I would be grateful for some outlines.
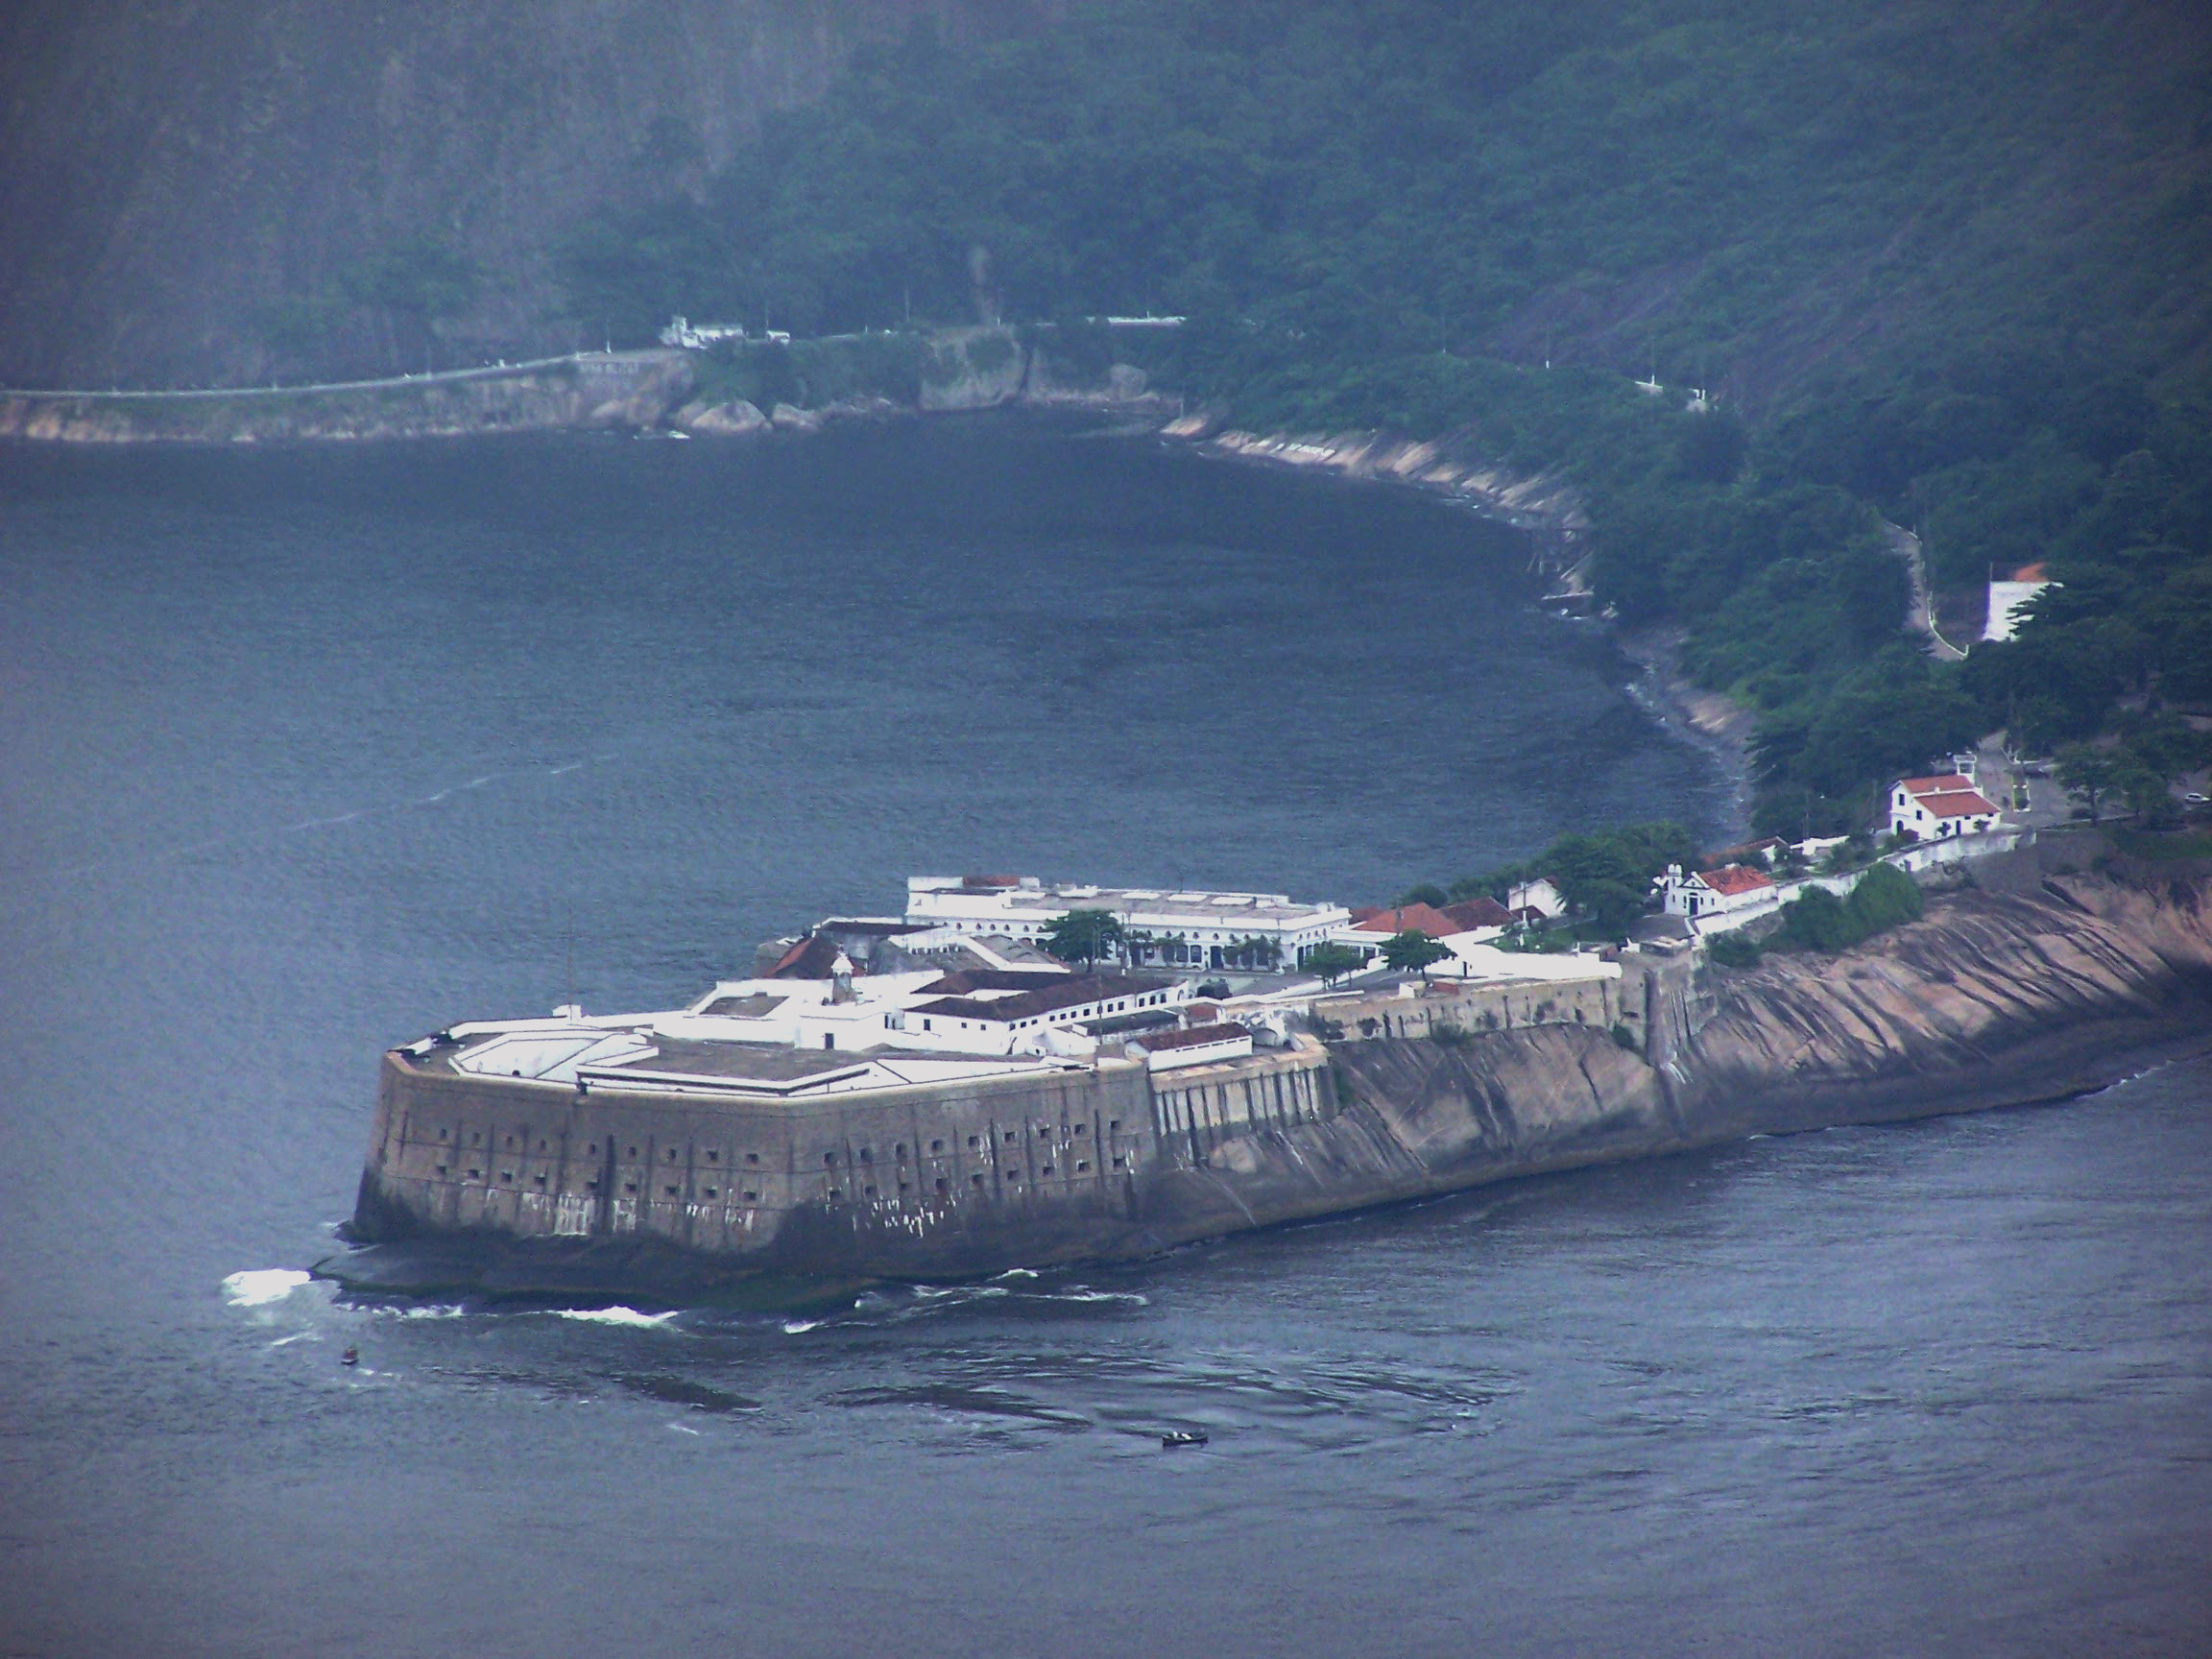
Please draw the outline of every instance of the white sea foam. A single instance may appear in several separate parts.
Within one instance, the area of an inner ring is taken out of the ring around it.
[[[828,1317],[813,1319],[789,1319],[782,1322],[781,1329],[786,1334],[800,1334],[819,1328],[828,1323]]]
[[[282,1300],[294,1290],[310,1282],[311,1274],[301,1270],[271,1268],[234,1272],[222,1280],[222,1289],[232,1306],[243,1307],[264,1306]]]
[[[1063,1292],[1049,1293],[1039,1299],[1083,1303],[1111,1302],[1123,1302],[1138,1306],[1148,1306],[1148,1299],[1141,1293],[1132,1292],[1078,1289]]]
[[[1037,1271],[1020,1267],[1013,1267],[996,1276],[997,1280],[1001,1281],[1013,1279],[1034,1279],[1038,1277]]]
[[[656,1328],[665,1326],[677,1316],[674,1311],[647,1314],[623,1305],[603,1309],[556,1310],[559,1317],[576,1321],[637,1328]]]

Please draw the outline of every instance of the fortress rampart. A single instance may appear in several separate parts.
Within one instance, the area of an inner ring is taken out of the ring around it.
[[[863,1090],[778,1101],[683,1089],[626,1090],[464,1075],[387,1053],[353,1231],[370,1240],[462,1236],[586,1243],[645,1242],[791,1271],[960,1271],[1011,1251],[1027,1262],[1094,1252],[1099,1238],[1149,1238],[1141,1185],[1166,1167],[1200,1165],[1228,1138],[1320,1120],[1336,1102],[1326,1053],[1316,1044],[1231,1060],[1151,1074],[1141,1061],[1113,1059],[1040,1076]]]

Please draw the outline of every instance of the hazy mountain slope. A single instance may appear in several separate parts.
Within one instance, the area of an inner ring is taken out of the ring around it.
[[[369,0],[12,0],[0,16],[0,379],[19,384],[161,383],[252,376],[264,362],[258,316],[272,301],[324,293],[391,245],[441,239],[474,260],[486,278],[457,331],[506,352],[570,342],[547,276],[547,249],[567,225],[595,208],[693,188],[752,134],[763,111],[815,96],[856,42],[931,19],[954,41],[995,35],[1051,10],[1025,0],[478,0],[434,5]],[[331,369],[382,366],[397,345],[357,315],[340,320],[325,362]]]

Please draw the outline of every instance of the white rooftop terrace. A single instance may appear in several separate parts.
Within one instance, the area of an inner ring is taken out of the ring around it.
[[[917,922],[1011,915],[1046,920],[1076,908],[1105,909],[1134,919],[1159,918],[1199,926],[1250,924],[1274,928],[1334,926],[1350,916],[1345,907],[1334,903],[1298,902],[1284,894],[1112,886],[1079,883],[1046,883],[1032,876],[1011,879],[925,876],[909,878],[906,919]]]

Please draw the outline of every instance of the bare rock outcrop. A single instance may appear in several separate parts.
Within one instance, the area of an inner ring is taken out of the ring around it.
[[[1386,1039],[1332,1045],[1345,1104],[1336,1117],[1287,1135],[1265,1130],[1217,1147],[1205,1167],[1173,1190],[1176,1204],[1277,1219],[1468,1187],[1507,1176],[1641,1156],[1767,1133],[1920,1117],[2061,1097],[2110,1083],[2161,1056],[2212,1048],[2212,882],[2200,875],[2122,865],[2109,874],[2045,874],[2033,854],[1988,862],[1999,890],[1977,886],[1938,899],[1925,918],[1836,956],[1780,955],[1741,973],[1667,960],[1634,972],[1648,982],[1648,1033],[1642,1052],[1592,1025],[1558,1024],[1466,1033],[1451,1041]]]

